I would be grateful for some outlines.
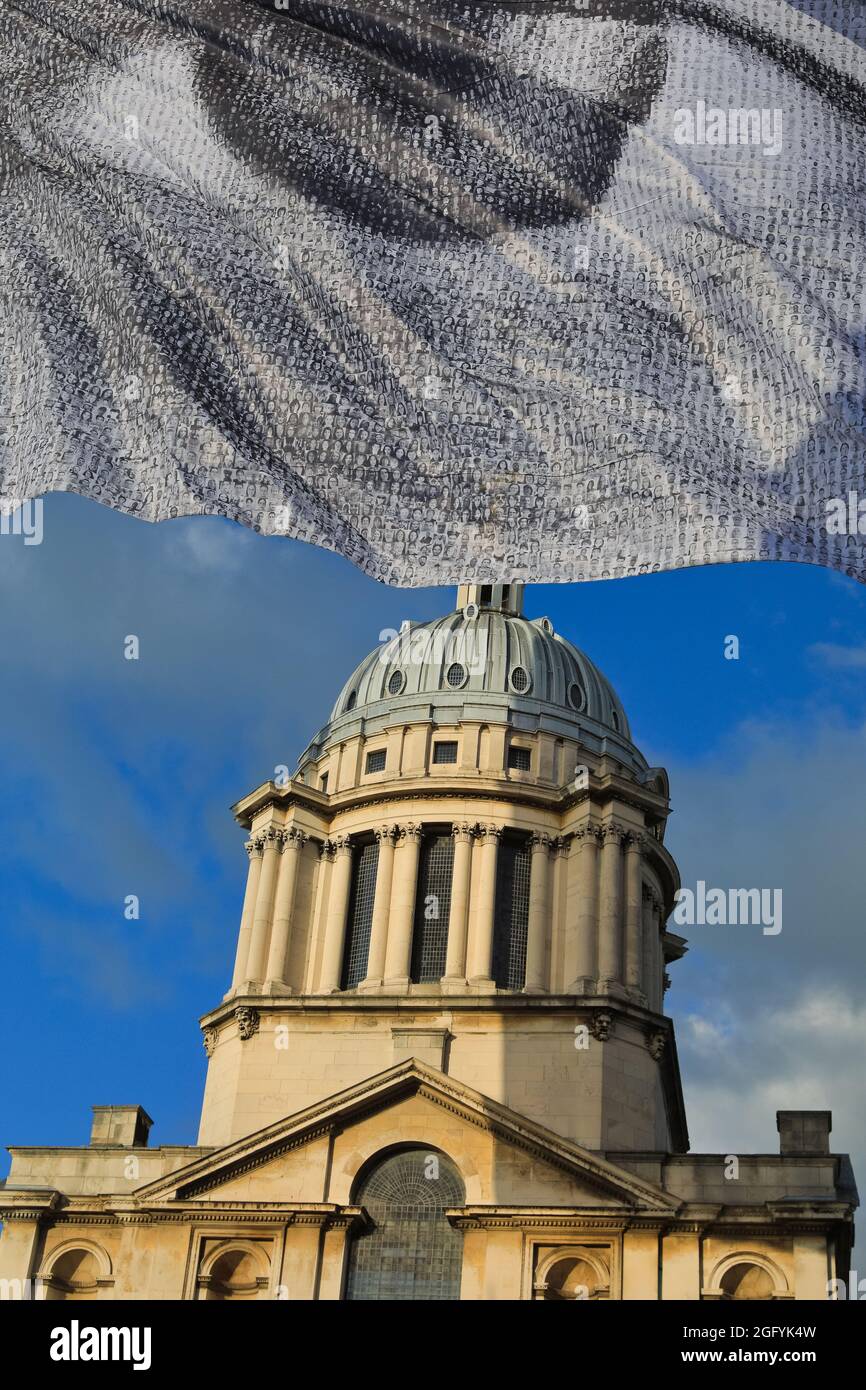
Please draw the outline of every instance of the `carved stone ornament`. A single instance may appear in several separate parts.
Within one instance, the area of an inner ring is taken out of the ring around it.
[[[234,1014],[237,1024],[239,1037],[243,1040],[248,1040],[258,1031],[260,1019],[258,1010],[245,1006],[240,1006],[234,1010]]]
[[[218,1031],[214,1028],[206,1028],[203,1032],[203,1044],[206,1055],[210,1058],[214,1051],[218,1038]]]
[[[664,1053],[667,1040],[667,1034],[663,1031],[659,1030],[651,1033],[647,1039],[647,1045],[648,1049],[655,1060],[661,1060]]]
[[[609,1037],[613,1021],[613,1017],[609,1012],[603,1011],[591,1014],[589,1025],[590,1031],[595,1039],[599,1041],[606,1041]]]

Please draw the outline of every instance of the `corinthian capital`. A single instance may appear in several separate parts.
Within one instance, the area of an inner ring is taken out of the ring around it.
[[[353,847],[351,837],[347,835],[342,835],[334,838],[331,843],[334,853],[339,854],[344,854],[351,853]]]
[[[491,824],[479,824],[477,828],[476,833],[480,839],[493,843],[498,842],[502,835],[504,827]]]
[[[553,837],[546,833],[533,833],[530,840],[532,853],[539,852],[549,853],[554,844]]]
[[[263,845],[260,837],[250,839],[246,842],[244,847],[250,860],[261,855]]]
[[[299,829],[293,828],[283,831],[283,845],[284,849],[294,849],[300,851],[308,839],[307,835]]]
[[[420,844],[422,837],[422,832],[421,827],[413,823],[407,823],[398,827],[398,842],[403,845],[410,844]]]
[[[630,830],[624,833],[624,842],[627,850],[636,850],[641,853],[645,852],[647,841],[647,837],[642,831],[636,830]]]
[[[609,823],[601,827],[600,831],[600,835],[604,843],[612,843],[621,844],[625,834],[623,827],[614,823]]]
[[[452,837],[457,842],[470,843],[473,836],[473,827],[468,823],[465,822],[452,825]]]
[[[591,825],[585,825],[575,830],[572,839],[578,846],[587,843],[597,846],[600,841],[600,833],[598,827]]]
[[[380,845],[389,843],[393,843],[398,833],[398,828],[394,825],[384,824],[376,828],[375,835]]]

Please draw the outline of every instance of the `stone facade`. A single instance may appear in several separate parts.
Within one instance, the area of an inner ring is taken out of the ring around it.
[[[358,668],[292,777],[265,783],[234,807],[247,838],[248,875],[230,989],[201,1023],[208,1071],[197,1146],[148,1148],[149,1117],[138,1107],[98,1107],[88,1149],[14,1149],[11,1177],[0,1193],[0,1290],[58,1298],[338,1298],[609,1299],[827,1298],[847,1275],[856,1195],[847,1159],[829,1154],[830,1116],[824,1112],[780,1112],[780,1155],[690,1155],[672,1022],[663,1011],[668,968],[685,952],[685,941],[665,928],[680,880],[664,841],[669,786],[663,769],[650,768],[631,741],[625,713],[602,675],[543,620],[525,621],[517,585],[463,588],[455,614],[397,637]],[[408,1257],[394,1212],[414,1202],[427,1207],[428,1252]]]

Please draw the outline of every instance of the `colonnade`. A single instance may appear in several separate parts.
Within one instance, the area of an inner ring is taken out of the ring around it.
[[[610,821],[600,826],[586,826],[564,837],[537,832],[528,837],[531,853],[524,990],[528,992],[597,993],[622,992],[660,1012],[663,998],[662,905],[658,893],[643,881],[642,863],[647,843],[644,833]],[[232,988],[289,989],[289,959],[300,858],[307,837],[299,830],[270,827],[247,843],[250,862]],[[452,825],[453,857],[444,988],[493,987],[494,930],[499,846],[507,825],[465,822]],[[358,989],[406,990],[410,977],[423,828],[413,823],[390,823],[377,827],[378,854],[366,975]],[[317,994],[340,990],[352,889],[355,839],[341,836],[319,843],[321,886],[311,928],[314,935],[306,981],[295,984]],[[550,946],[559,909],[554,901],[554,861],[561,855],[567,877],[560,963],[554,971]]]

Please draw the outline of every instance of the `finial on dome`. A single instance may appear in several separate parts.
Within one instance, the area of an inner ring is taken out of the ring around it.
[[[497,611],[516,616],[522,615],[524,583],[514,581],[509,583],[489,584],[463,584],[458,587],[457,598],[457,609],[463,609],[472,603],[480,609]]]

